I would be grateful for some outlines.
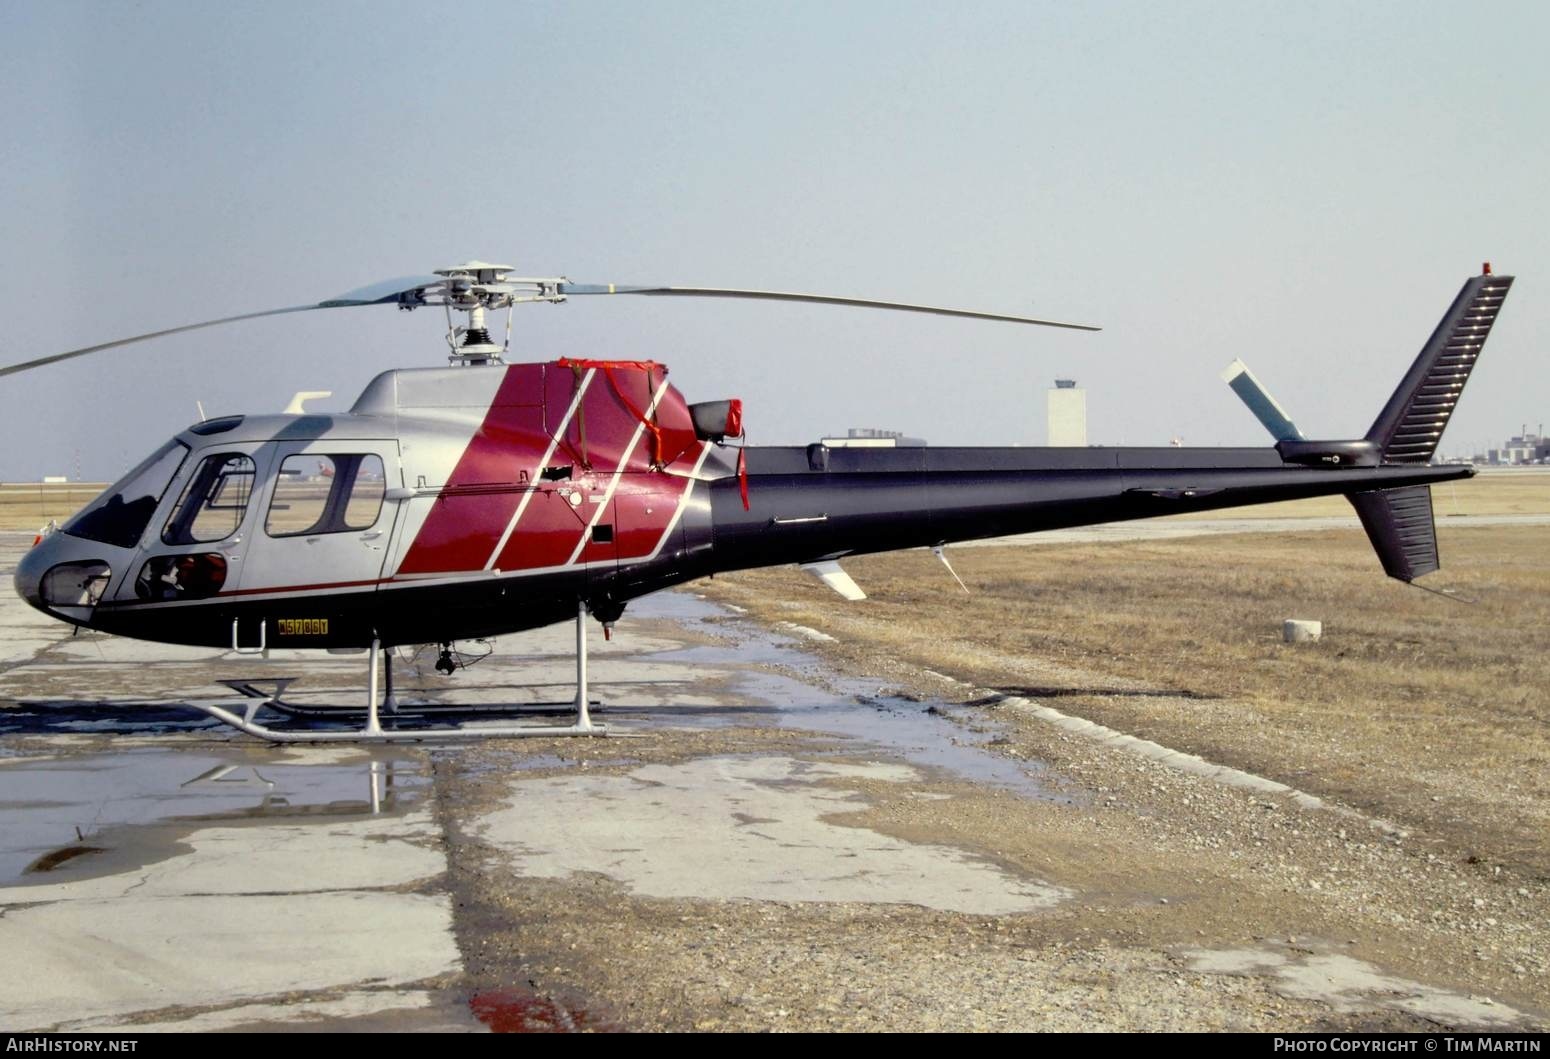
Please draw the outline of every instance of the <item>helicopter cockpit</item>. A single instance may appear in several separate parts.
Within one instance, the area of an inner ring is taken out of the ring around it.
[[[33,605],[72,622],[90,625],[96,608],[203,600],[244,586],[248,590],[375,580],[381,569],[391,516],[385,514],[390,469],[399,472],[396,440],[353,436],[383,433],[381,428],[332,430],[343,439],[319,438],[352,417],[232,417],[199,423],[162,446],[31,551],[18,572],[18,588]]]
[[[174,438],[153,453],[66,523],[61,530],[71,535],[123,548],[133,547],[140,539],[154,514],[163,494],[187,456],[190,448]]]

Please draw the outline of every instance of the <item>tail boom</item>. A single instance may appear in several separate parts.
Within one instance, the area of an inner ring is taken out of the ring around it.
[[[719,571],[779,563],[812,563],[852,555],[1313,497],[1410,488],[1470,476],[1470,468],[1418,466],[1322,468],[1284,464],[1274,449],[848,449],[829,452],[823,468],[802,449],[749,448],[747,452],[749,507],[744,508],[739,481],[732,477],[712,483],[714,569]]]

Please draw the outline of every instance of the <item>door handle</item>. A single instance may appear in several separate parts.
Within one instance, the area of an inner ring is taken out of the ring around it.
[[[364,533],[362,533],[360,539],[364,541],[374,540],[382,535],[380,530],[371,530]]]

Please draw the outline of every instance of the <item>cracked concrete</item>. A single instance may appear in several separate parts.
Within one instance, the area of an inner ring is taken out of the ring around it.
[[[394,988],[457,973],[461,962],[453,940],[450,898],[435,885],[447,869],[431,812],[424,806],[402,814],[294,821],[261,817],[238,825],[193,828],[169,823],[111,827],[95,841],[114,850],[77,859],[47,874],[30,874],[0,890],[0,949],[10,956],[0,968],[0,990],[8,1027],[45,1028],[178,1005],[211,1006],[234,997],[255,998],[330,988],[370,980]],[[166,855],[139,868],[113,870],[159,845]]]
[[[1511,1007],[1485,998],[1430,986],[1382,972],[1370,964],[1322,945],[1317,948],[1249,948],[1218,950],[1193,949],[1183,953],[1191,970],[1208,974],[1269,977],[1276,992],[1291,998],[1319,1001],[1340,1012],[1349,1013],[1386,1008],[1453,1023],[1508,1029],[1522,1025],[1525,1016]]]
[[[646,896],[734,900],[901,903],[987,916],[1051,907],[1069,893],[1042,880],[1020,876],[951,847],[903,841],[863,828],[836,825],[831,818],[863,808],[867,799],[842,784],[845,779],[901,784],[922,779],[916,770],[888,764],[858,765],[806,762],[783,756],[754,758],[703,758],[677,765],[646,765],[619,776],[570,776],[525,780],[512,784],[509,806],[472,823],[471,831],[506,854],[516,875],[560,879],[579,872],[602,872]],[[530,811],[534,803],[546,807],[541,815]]]

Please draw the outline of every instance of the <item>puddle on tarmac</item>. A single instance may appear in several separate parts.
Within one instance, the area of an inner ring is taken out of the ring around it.
[[[103,852],[103,848],[89,845],[78,845],[61,848],[40,857],[25,869],[27,874],[54,871],[62,865],[87,854]]]
[[[985,748],[997,734],[950,720],[962,708],[877,694],[876,684],[837,677],[803,643],[768,630],[690,592],[658,592],[636,607],[642,617],[675,621],[713,642],[643,655],[641,660],[685,667],[723,668],[748,705],[631,704],[629,695],[598,710],[599,720],[693,727],[719,727],[758,721],[840,736],[896,754],[916,765],[1045,800],[1072,802],[1069,796],[1054,793],[1040,763],[1013,759]],[[10,825],[0,840],[0,879],[12,877],[38,857],[78,841],[74,826],[85,836],[105,826],[225,813],[260,813],[345,803],[340,811],[368,811],[370,778],[365,762],[352,766],[251,765],[243,753],[244,742],[235,736],[231,750],[202,754],[153,750],[0,768],[0,806]],[[52,732],[71,731],[158,732],[225,727],[180,707],[147,703],[131,706],[76,702],[35,702],[0,711],[0,731]],[[586,755],[542,755],[524,768],[568,768]],[[221,778],[186,787],[181,782],[224,768]],[[400,728],[420,727],[425,721],[400,719]]]
[[[482,992],[470,998],[469,1005],[471,1012],[494,1033],[546,1033],[615,1032],[619,1028],[583,1009],[566,1005],[548,996],[541,996],[529,990],[507,988]]]
[[[151,735],[179,732],[211,732],[222,738],[241,741],[246,739],[226,724],[183,705],[130,701],[105,702],[66,700],[33,700],[0,710],[0,734],[15,733],[31,735],[76,734]],[[524,704],[492,710],[490,706],[474,703],[461,710],[444,710],[442,715],[415,713],[410,705],[400,717],[384,713],[380,723],[385,730],[401,732],[433,732],[446,726],[449,720],[472,722],[526,718],[567,717],[573,712],[568,705]],[[256,719],[275,732],[328,732],[357,731],[365,724],[365,709],[337,705],[339,689],[327,689],[289,694],[286,700],[301,706],[315,706],[317,698],[337,708],[333,716],[291,717],[263,707]],[[234,696],[224,705],[240,714],[247,702]],[[502,688],[497,684],[468,689],[485,693]],[[514,690],[524,690],[519,685],[509,685]]]
[[[892,697],[859,696],[855,707],[833,711],[818,720],[815,710],[785,715],[783,721],[882,745],[902,754],[911,763],[944,771],[977,782],[1001,786],[1030,797],[1066,805],[1082,804],[1085,800],[1057,790],[1049,780],[1047,767],[1041,762],[1016,759],[987,749],[999,736],[999,732],[980,730],[950,720],[954,713],[970,714],[971,710]]]
[[[60,700],[28,700],[0,710],[0,733],[45,734],[148,734],[166,732],[182,732],[226,728],[222,723],[186,707],[146,702],[107,702]]]
[[[670,619],[720,642],[652,654],[649,660],[729,667],[736,673],[734,689],[766,705],[752,709],[784,726],[848,737],[897,753],[909,762],[976,782],[1001,786],[1030,797],[1072,805],[1078,800],[1056,791],[1045,781],[1046,767],[1040,762],[1013,759],[985,748],[1000,734],[953,722],[954,713],[970,714],[970,709],[876,694],[876,684],[829,675],[828,683],[837,684],[842,693],[829,692],[815,683],[824,666],[797,641],[766,629],[690,592],[665,592],[649,598],[649,606],[640,608],[643,616]],[[700,710],[700,724],[728,725],[740,719],[720,709]],[[775,666],[797,676],[749,668],[756,665]]]
[[[0,766],[0,813],[6,824],[0,831],[0,885],[16,881],[27,872],[61,868],[110,828],[177,821],[295,816],[347,816],[400,810],[422,799],[430,784],[429,762],[422,758],[363,755],[342,763],[335,754],[311,764],[301,757],[276,762],[256,753],[147,749],[131,749],[107,754],[17,762]]]
[[[522,751],[519,744],[509,755],[492,755],[485,761],[463,760],[459,765],[460,772],[465,775],[521,773],[566,769],[606,769],[641,765],[640,759],[627,757],[593,757],[579,750],[571,754],[528,754]]]

